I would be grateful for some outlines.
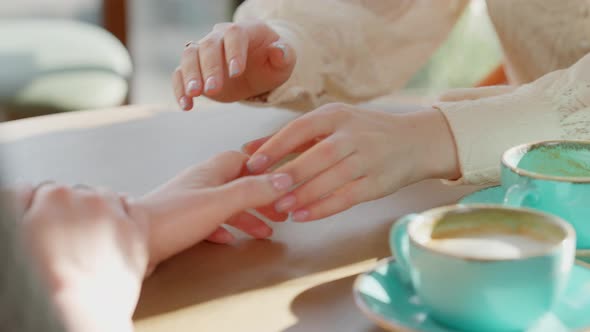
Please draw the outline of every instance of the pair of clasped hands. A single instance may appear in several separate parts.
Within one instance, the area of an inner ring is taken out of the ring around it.
[[[284,221],[290,212],[295,222],[306,222],[330,216],[360,203],[385,196],[402,187],[426,178],[455,178],[457,171],[453,140],[443,115],[430,108],[418,113],[401,115],[369,111],[342,104],[330,104],[302,116],[288,124],[275,134],[246,144],[241,152],[224,152],[201,164],[189,168],[162,186],[140,198],[131,198],[102,189],[83,186],[72,187],[49,183],[20,190],[18,195],[22,208],[22,226],[25,242],[68,326],[74,331],[90,331],[87,326],[93,326],[98,330],[132,330],[131,316],[138,299],[142,281],[160,262],[205,239],[220,244],[232,242],[235,238],[223,225],[228,225],[256,238],[269,238],[273,228],[246,210],[254,209],[274,221]],[[266,24],[258,22],[218,24],[200,43],[189,43],[183,53],[180,67],[173,74],[173,85],[177,99],[184,110],[192,110],[194,98],[203,95],[215,100],[227,102],[243,100],[266,93],[286,82],[293,71],[296,61],[295,50]],[[276,167],[283,158],[294,153],[300,154],[294,159]]]

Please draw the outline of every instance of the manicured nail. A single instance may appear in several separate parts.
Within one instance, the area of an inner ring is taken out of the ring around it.
[[[272,229],[264,227],[265,228],[260,227],[262,228],[257,228],[252,230],[253,235],[258,238],[265,238],[269,237],[272,233]]]
[[[205,92],[208,92],[215,89],[217,87],[217,83],[215,77],[209,77],[206,81],[205,88]]]
[[[293,195],[287,195],[275,203],[275,210],[280,213],[288,211],[291,208],[296,204],[296,197]]]
[[[238,62],[237,59],[232,59],[229,64],[229,76],[232,77],[233,77],[239,74],[240,72],[240,67]]]
[[[242,145],[241,148],[241,152],[242,152],[246,153],[247,151],[247,149],[250,143],[246,143]]]
[[[201,86],[200,85],[199,81],[195,80],[190,80],[187,84],[187,89],[186,94],[188,95],[197,94]]]
[[[282,43],[278,42],[276,42],[271,45],[271,46],[275,48],[277,48],[281,50],[283,55],[283,59],[286,59],[288,56],[288,49],[286,45]]]
[[[293,184],[293,180],[291,176],[287,174],[275,174],[271,176],[271,181],[276,190],[283,191],[288,190]]]
[[[219,236],[219,240],[225,243],[230,242],[233,240],[233,235],[229,233],[225,232],[224,232],[217,236]]]
[[[302,222],[307,220],[310,214],[311,213],[307,210],[299,210],[295,212],[294,212],[292,216],[293,221]]]
[[[187,97],[185,96],[184,96],[179,99],[179,103],[182,109],[184,110],[188,110],[188,106],[189,102]]]
[[[249,171],[253,173],[261,171],[264,169],[269,160],[268,156],[260,154],[253,156],[247,163],[247,167]]]

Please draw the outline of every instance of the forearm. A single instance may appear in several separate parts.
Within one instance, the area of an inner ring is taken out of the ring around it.
[[[223,216],[209,216],[205,213],[208,205],[220,203],[209,201],[205,195],[198,191],[187,191],[175,192],[162,187],[132,202],[132,209],[143,212],[149,225],[149,248],[150,264],[148,268],[148,273],[160,262],[195,244],[195,239],[204,239],[220,225],[208,221],[215,220],[223,220]]]
[[[491,184],[499,181],[500,157],[505,150],[515,145],[544,140],[567,139],[590,139],[590,131],[587,126],[590,121],[589,107],[590,103],[590,56],[587,55],[570,68],[550,73],[532,83],[520,87],[512,92],[482,99],[440,103],[434,106],[441,110],[449,122],[457,147],[462,176],[457,183],[474,184]]]

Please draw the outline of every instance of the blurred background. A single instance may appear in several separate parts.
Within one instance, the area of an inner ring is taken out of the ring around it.
[[[116,106],[120,104],[164,104],[176,108],[171,89],[170,76],[178,61],[186,40],[198,40],[206,34],[215,23],[230,20],[240,1],[227,0],[20,0],[0,2],[0,69],[0,96],[0,108],[11,119],[55,112]],[[403,92],[409,95],[433,95],[446,88],[473,86],[500,63],[501,51],[487,14],[484,0],[473,0],[449,38],[427,65],[414,77]]]

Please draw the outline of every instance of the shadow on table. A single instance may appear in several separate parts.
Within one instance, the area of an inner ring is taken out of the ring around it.
[[[135,319],[141,319],[169,312],[208,301],[257,289],[268,287],[316,273],[376,258],[388,257],[387,234],[390,222],[383,222],[366,227],[364,234],[337,234],[330,224],[325,224],[323,228],[318,225],[309,225],[305,231],[300,230],[295,234],[301,240],[301,245],[291,242],[289,247],[281,242],[287,241],[278,237],[277,242],[253,240],[246,240],[234,246],[223,246],[206,243],[200,244],[166,262],[145,282],[140,302],[135,315]],[[275,227],[303,227],[305,225],[280,224]],[[363,240],[368,241],[361,245],[355,246],[351,244]]]
[[[373,332],[384,331],[372,323],[356,308],[352,293],[352,288],[356,275],[325,283],[307,290],[302,293],[295,298],[291,305],[291,310],[297,319],[297,323],[282,332],[333,331],[338,331]],[[328,317],[339,317],[337,322],[325,319],[326,315]]]

